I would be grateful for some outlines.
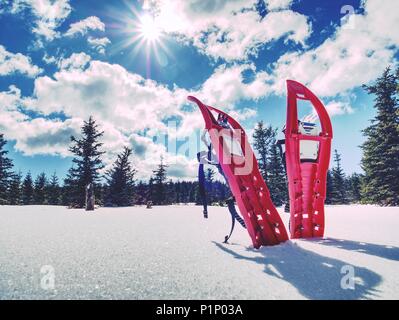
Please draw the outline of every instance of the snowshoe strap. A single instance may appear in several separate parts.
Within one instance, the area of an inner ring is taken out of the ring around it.
[[[244,228],[246,228],[245,222],[244,221],[241,217],[237,212],[235,208],[235,202],[234,198],[229,198],[231,199],[226,200],[226,203],[228,207],[230,213],[233,218]]]
[[[240,223],[243,228],[246,228],[244,220],[240,217],[235,208],[235,203],[234,198],[231,198],[225,201],[228,207],[229,211],[231,215],[232,221],[231,229],[229,235],[225,236],[224,244],[225,243],[227,243],[231,236],[233,232],[235,226],[235,222],[236,220]]]
[[[203,209],[203,214],[204,218],[208,218],[207,203],[207,198],[205,185],[205,181],[204,164],[202,163],[199,164],[198,173],[199,193],[202,201]],[[197,154],[198,160],[200,160],[199,157],[200,153]]]
[[[200,151],[198,154],[197,152],[197,159],[199,163],[198,173],[199,193],[202,201],[203,207],[203,212],[204,218],[208,218],[207,201],[206,186],[206,182],[204,169],[204,165],[201,153]],[[206,159],[208,163],[209,164],[213,164],[212,161],[212,146],[213,145],[209,144]],[[221,168],[218,168],[219,172],[222,172]]]
[[[207,204],[206,181],[205,176],[203,159],[200,158],[204,156],[202,152],[197,153],[197,157],[199,164],[198,173],[199,193],[202,201],[203,207],[203,212],[204,218],[208,218]],[[232,224],[231,229],[229,235],[225,237],[224,243],[227,243],[233,232],[235,225],[236,219],[242,227],[246,228],[244,220],[241,217],[237,212],[235,208],[235,202],[234,198],[229,198],[231,199],[225,200],[232,219]],[[219,163],[212,163],[212,147],[210,144],[208,147],[207,158],[208,164],[216,166],[219,173],[224,177],[227,183],[225,175]]]

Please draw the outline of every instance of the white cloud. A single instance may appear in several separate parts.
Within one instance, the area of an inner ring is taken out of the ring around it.
[[[47,64],[57,64],[58,61],[56,57],[48,55],[46,52],[42,58],[43,62],[45,62]]]
[[[167,117],[179,114],[179,107],[185,99],[185,93],[179,89],[173,91],[151,80],[146,80],[139,75],[130,73],[121,66],[98,61],[91,61],[89,67],[83,70],[72,68],[55,73],[52,78],[46,76],[36,79],[34,92],[37,99],[36,110],[48,114],[63,111],[67,116],[85,118],[91,115],[101,121],[114,123],[119,128],[126,130],[143,130],[147,128],[154,128],[161,129],[166,126],[161,121]]]
[[[68,149],[71,135],[79,136],[81,125],[88,118],[72,117],[63,121],[58,119],[48,119],[40,116],[32,118],[25,114],[21,110],[31,109],[36,102],[29,98],[21,97],[21,92],[16,86],[10,86],[8,91],[0,92],[0,132],[5,134],[6,139],[16,141],[15,149],[26,155],[47,154],[65,157],[71,155]],[[168,153],[164,144],[154,143],[151,137],[140,135],[132,130],[123,130],[111,121],[96,118],[99,125],[99,130],[104,131],[104,135],[101,140],[104,144],[104,149],[108,152],[102,157],[106,166],[103,172],[112,165],[118,153],[127,145],[134,149],[133,164],[138,171],[137,178],[146,180],[152,175],[152,171],[158,164],[162,155],[164,162],[169,165],[168,176],[175,179],[190,177],[196,177],[196,160],[189,160],[183,155]]]
[[[207,104],[222,105],[226,108],[232,108],[235,102],[246,99],[249,100],[256,100],[265,96],[265,93],[268,89],[266,82],[268,78],[268,74],[262,71],[256,72],[254,65],[246,64],[235,64],[235,65],[228,67],[224,65],[219,66],[214,72],[203,84],[198,93],[199,97],[207,101]],[[243,74],[245,71],[252,72],[254,76],[251,82],[246,82]]]
[[[105,52],[105,48],[112,42],[106,37],[99,38],[89,37],[88,40],[89,45],[99,52],[99,53],[104,54]]]
[[[76,35],[78,34],[80,35],[84,35],[90,31],[94,31],[97,30],[101,31],[105,31],[105,25],[98,17],[94,16],[91,16],[85,19],[71,24],[68,30],[66,31],[65,36],[71,37]]]
[[[51,120],[39,117],[33,119],[21,112],[20,108],[25,109],[29,107],[33,99],[21,97],[21,92],[16,86],[10,86],[9,90],[4,92],[0,92],[0,132],[4,133],[7,139],[16,141],[15,148],[27,155],[42,154],[56,154],[64,156],[68,155],[68,151],[66,146],[69,142],[70,135],[78,133],[81,123],[78,119],[62,121],[58,120]]]
[[[17,134],[20,132],[18,128],[20,123],[28,119],[28,117],[20,112],[17,108],[23,103],[23,99],[21,97],[21,92],[18,88],[14,86],[10,86],[8,91],[0,92],[0,132],[5,135],[6,139],[17,139]]]
[[[346,25],[338,27],[334,35],[325,41],[317,48],[303,52],[287,53],[280,58],[275,65],[274,73],[275,83],[271,90],[282,95],[285,91],[285,79],[294,79],[310,86],[320,96],[334,96],[343,93],[363,84],[366,84],[378,77],[387,66],[394,63],[394,57],[399,44],[399,36],[396,31],[399,24],[399,2],[371,0],[364,1],[365,14],[352,15]]]
[[[11,11],[13,13],[18,13],[23,10],[30,9],[34,17],[34,22],[32,28],[32,32],[43,37],[47,40],[52,40],[59,34],[56,30],[64,21],[69,15],[72,10],[68,0],[13,0]]]
[[[82,119],[68,119],[64,121],[58,120],[52,120],[39,117],[40,118],[31,119],[20,122],[17,123],[17,128],[13,129],[14,135],[13,139],[17,141],[15,148],[27,155],[45,154],[52,155],[69,156],[68,146],[70,143],[70,139],[71,135],[77,136],[80,132],[80,128],[82,124]]]
[[[348,114],[352,114],[354,111],[350,104],[348,102],[338,101],[331,101],[324,106],[331,117],[338,115]]]
[[[257,110],[252,108],[244,108],[240,110],[232,110],[230,113],[230,114],[235,120],[239,121],[243,121],[256,116],[257,114]]]
[[[9,86],[9,90],[7,91],[0,92],[0,106],[2,111],[6,110],[10,110],[12,111],[17,110],[18,105],[22,103],[21,94],[21,90],[14,85],[10,85],[12,86]]]
[[[73,53],[68,57],[67,58],[62,56],[61,57],[49,56],[46,52],[44,55],[42,59],[46,64],[50,64],[55,65],[57,66],[59,70],[78,69],[84,69],[88,64],[91,60],[91,56],[83,52],[79,52],[81,53]]]
[[[164,163],[168,165],[168,177],[171,177],[175,179],[184,178],[192,178],[196,177],[198,166],[196,159],[189,159],[183,155],[179,154],[174,154],[167,151],[164,145],[155,143],[148,137],[144,137],[133,133],[128,137],[129,145],[133,148],[134,152],[133,163],[138,172],[138,178],[147,180],[153,173],[152,172],[159,163],[162,155]]]
[[[268,9],[269,10],[273,10],[286,9],[290,7],[293,1],[294,0],[266,0],[265,2]]]
[[[70,3],[70,0],[15,0],[10,4],[6,2],[6,7],[4,10],[13,14],[17,14],[28,9],[32,13],[34,18],[31,30],[35,34],[42,37],[35,42],[35,46],[43,47],[42,39],[49,41],[60,36],[60,32],[56,31],[70,14],[72,10]],[[64,35],[70,37],[80,34],[80,35],[84,35],[91,31],[105,31],[105,25],[97,16],[91,16],[87,18],[71,24],[69,28]],[[102,44],[99,44],[101,52],[105,48],[104,39],[103,40]]]
[[[288,10],[270,12],[262,19],[255,8],[256,1],[212,1],[181,0],[177,1],[152,1],[157,8],[157,15],[155,20],[159,27],[166,32],[174,34],[182,41],[193,44],[203,53],[215,59],[220,58],[230,61],[247,59],[249,55],[256,55],[259,47],[278,39],[284,37],[297,43],[303,45],[310,33],[311,29],[306,17],[298,13]]]
[[[42,69],[32,64],[32,62],[30,58],[20,53],[15,54],[7,51],[4,46],[0,45],[0,76],[9,75],[16,73],[24,74],[30,77],[34,77],[42,72]]]
[[[283,37],[303,45],[310,32],[306,17],[293,11],[285,10],[287,11],[271,12],[261,20],[257,12],[251,11],[240,13],[233,16],[229,19],[229,25],[212,32],[207,37],[200,40],[195,40],[194,43],[202,52],[215,58],[222,58],[228,61],[245,59],[251,54],[256,55],[258,48],[270,42]],[[224,41],[220,40],[224,37]]]
[[[51,77],[43,76],[35,79],[34,94],[31,98],[22,98],[19,90],[13,86],[9,91],[0,93],[0,99],[7,108],[3,107],[0,125],[0,130],[7,132],[9,139],[17,141],[17,149],[27,154],[42,153],[68,155],[69,135],[77,133],[82,121],[92,114],[105,132],[104,141],[107,152],[104,160],[109,166],[125,144],[135,149],[136,165],[141,173],[141,177],[148,177],[162,155],[170,167],[169,169],[172,177],[195,176],[195,149],[188,159],[184,154],[168,151],[162,141],[153,142],[151,135],[170,133],[171,128],[167,127],[167,119],[176,119],[180,124],[176,133],[170,137],[179,139],[192,135],[195,129],[201,129],[204,125],[201,115],[196,106],[192,105],[191,111],[185,107],[190,104],[187,100],[189,92],[176,86],[170,89],[154,81],[145,79],[139,75],[130,73],[121,66],[98,61],[90,61],[88,67],[82,68],[89,58],[83,53],[77,53],[59,62],[61,69]],[[253,65],[235,65],[230,67],[222,66],[196,91],[191,93],[197,95],[208,104],[212,104],[230,112],[240,121],[254,116],[257,112],[249,107],[239,111],[234,109],[234,102],[245,99],[256,99],[264,89],[263,85],[263,73],[256,74],[250,82],[244,81],[243,71],[256,72]],[[47,116],[54,113],[64,113],[68,121],[49,120]],[[31,119],[20,110],[28,110],[36,112],[37,116]]]
[[[189,94],[196,96],[205,103],[222,109],[228,112],[239,121],[255,116],[256,110],[249,108],[238,110],[235,109],[235,104],[242,100],[256,100],[264,96],[267,89],[266,80],[268,76],[263,72],[256,73],[256,68],[252,65],[245,64],[239,65],[237,64],[229,67],[222,65],[215,69],[213,74],[205,81],[199,89]],[[200,113],[196,110],[192,113],[183,113],[182,122],[177,131],[177,136],[180,137],[188,136],[195,129],[200,129],[204,127],[203,119]],[[250,82],[246,82],[243,75],[245,71],[253,72],[254,77]]]
[[[91,58],[90,56],[83,52],[79,53],[74,53],[68,58],[63,58],[59,60],[57,64],[60,69],[64,69],[68,70],[69,69],[83,69],[90,62]]]
[[[111,41],[106,37],[101,38],[97,38],[89,37],[88,39],[88,43],[93,46],[104,46],[104,47],[111,43]]]

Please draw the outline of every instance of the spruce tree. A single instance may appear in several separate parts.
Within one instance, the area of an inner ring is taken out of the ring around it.
[[[335,164],[332,170],[332,184],[333,188],[331,196],[331,204],[348,204],[348,198],[346,188],[346,179],[345,175],[341,166],[341,157],[337,150],[334,150],[334,160]]]
[[[199,190],[199,184],[197,183],[193,184],[189,184],[188,197],[188,203],[194,203],[198,204],[201,203],[200,195]]]
[[[59,180],[56,174],[56,172],[54,172],[50,179],[49,184],[48,182],[47,188],[48,204],[51,205],[59,205],[60,203],[60,191]]]
[[[153,171],[154,191],[153,197],[153,201],[155,205],[162,205],[167,204],[166,200],[166,182],[167,178],[166,174],[167,164],[166,166],[163,162],[163,158],[161,156],[160,164],[159,164],[157,169]]]
[[[95,203],[99,206],[104,206],[105,204],[105,200],[107,193],[107,187],[105,184],[101,183],[97,183],[94,191],[95,199]]]
[[[35,180],[34,185],[33,199],[33,203],[37,205],[41,205],[46,204],[47,196],[46,192],[47,184],[47,178],[45,173],[40,173]]]
[[[8,190],[10,182],[10,178],[11,179],[13,174],[12,170],[13,166],[12,160],[7,157],[8,151],[3,149],[7,143],[7,142],[4,138],[4,134],[0,134],[0,205],[4,205],[7,204]]]
[[[134,204],[134,188],[135,182],[134,178],[136,173],[136,170],[132,168],[130,160],[132,153],[132,149],[125,147],[122,153],[119,154],[112,168],[106,173],[107,187],[105,202],[106,206],[130,206]]]
[[[17,172],[19,173],[15,173],[12,175],[9,187],[8,203],[11,205],[20,205],[22,201],[22,196],[21,198],[22,192],[21,186],[22,182],[22,172]]]
[[[30,172],[28,172],[24,179],[22,186],[22,201],[23,205],[29,205],[33,204],[33,195],[34,191],[33,186],[33,182],[32,177]]]
[[[189,202],[190,187],[190,183],[186,181],[182,181],[181,184],[181,201],[186,204]]]
[[[253,136],[254,142],[254,147],[258,154],[258,159],[257,157],[260,172],[267,185],[268,183],[268,166],[269,162],[268,159],[271,145],[274,143],[275,135],[276,135],[275,131],[271,126],[265,127],[263,121],[260,121],[255,128]]]
[[[68,170],[61,192],[61,201],[62,205],[72,207],[77,207],[76,200],[78,198],[78,194],[76,186],[76,182],[74,178],[73,177],[73,172],[77,169],[73,166]]]
[[[254,147],[258,154],[258,163],[260,172],[270,191],[271,198],[275,205],[280,206],[288,199],[288,193],[286,177],[283,161],[278,151],[278,148],[276,144],[277,129],[275,129],[271,126],[265,127],[262,121],[257,124],[253,137],[254,139]]]
[[[165,203],[168,204],[176,204],[177,202],[177,198],[175,184],[171,179],[167,182],[166,187],[166,199]]]
[[[278,147],[274,142],[270,147],[269,170],[268,174],[269,178],[268,182],[269,182],[268,186],[270,191],[271,198],[275,206],[279,206],[283,205],[287,199],[287,191],[288,193],[287,186],[286,175],[284,169],[283,163],[280,155],[278,151]]]
[[[214,179],[215,173],[213,169],[208,167],[205,173],[205,186],[207,197],[208,204],[212,204],[217,198],[215,192],[216,191],[214,187]]]
[[[154,183],[154,178],[152,177],[150,177],[148,184],[148,186],[146,196],[147,202],[152,202],[153,204],[155,200],[154,197],[155,192]]]
[[[147,203],[148,199],[147,200],[148,190],[148,185],[146,185],[143,181],[139,181],[136,187],[135,198],[134,203],[138,205],[143,205]]]
[[[82,137],[78,139],[72,136],[71,139],[72,145],[69,149],[75,157],[72,159],[73,165],[69,171],[64,183],[66,187],[66,191],[70,193],[67,197],[70,206],[81,208],[85,207],[85,200],[86,186],[92,182],[95,191],[100,178],[99,171],[104,167],[100,156],[105,152],[99,150],[103,144],[98,141],[104,134],[98,130],[98,126],[93,118],[91,116],[88,121],[84,121],[81,131]]]
[[[364,87],[367,92],[374,95],[376,114],[375,118],[371,120],[371,125],[362,131],[367,140],[362,144],[363,154],[361,164],[365,174],[362,184],[362,197],[368,202],[382,205],[395,206],[399,205],[399,113],[397,95],[398,91],[399,68],[396,75],[391,72],[390,68],[387,68],[381,77],[372,85]]]
[[[181,182],[179,181],[178,180],[175,184],[174,188],[175,190],[176,199],[176,203],[179,204],[183,202],[182,200],[181,187]]]
[[[348,187],[350,199],[350,202],[355,203],[359,203],[361,200],[361,181],[362,177],[360,174],[354,173],[352,175],[348,177]]]
[[[326,184],[326,196],[325,203],[328,204],[332,204],[332,200],[333,188],[332,175],[331,170],[329,170],[327,171]]]
[[[225,201],[230,197],[231,197],[231,193],[230,193],[229,189],[226,184],[220,181],[214,181],[213,185],[214,195],[215,199],[213,200],[218,202],[220,206],[224,206],[225,205]]]

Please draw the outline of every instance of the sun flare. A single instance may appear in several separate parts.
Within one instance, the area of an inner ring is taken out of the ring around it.
[[[119,29],[120,34],[123,35],[118,43],[114,44],[113,50],[114,54],[122,53],[132,61],[137,61],[134,59],[138,56],[143,60],[146,70],[147,79],[151,77],[151,69],[158,67],[164,67],[168,65],[169,61],[173,56],[168,47],[169,37],[165,27],[164,19],[153,12],[149,11],[139,11],[129,6],[128,10],[114,14],[113,17],[116,21],[114,25],[115,29]]]
[[[144,15],[144,16],[140,18],[139,32],[143,39],[150,42],[154,42],[158,41],[161,35],[161,30],[159,26],[157,24],[154,18],[149,15]]]

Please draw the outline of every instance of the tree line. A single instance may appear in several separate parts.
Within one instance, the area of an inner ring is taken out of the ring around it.
[[[167,178],[167,166],[161,157],[159,164],[153,171],[149,181],[136,181],[137,170],[132,166],[131,157],[133,152],[131,148],[125,147],[117,156],[111,168],[103,175],[99,174],[104,167],[101,157],[104,153],[100,140],[104,133],[98,130],[98,126],[91,116],[88,121],[85,121],[81,129],[81,138],[71,136],[71,145],[69,149],[73,156],[72,164],[62,184],[55,173],[49,178],[45,173],[41,173],[34,179],[29,171],[24,178],[21,172],[13,172],[13,161],[7,156],[8,151],[4,148],[7,142],[0,133],[0,205],[63,205],[72,208],[83,208],[85,204],[85,192],[88,185],[93,183],[96,204],[100,206],[116,207],[148,204],[150,202],[155,205],[168,205],[176,203],[201,203],[198,183],[191,181],[173,181]],[[213,204],[222,204],[229,191],[228,187],[223,183],[215,179],[215,172],[209,168],[206,175],[206,181],[209,191],[208,201]]]
[[[82,125],[80,138],[72,136],[69,150],[73,156],[72,165],[62,184],[55,173],[48,178],[44,172],[33,178],[29,171],[23,178],[21,172],[13,172],[13,161],[8,156],[4,135],[0,133],[0,205],[30,205],[35,204],[62,205],[75,208],[83,208],[85,204],[85,191],[88,184],[94,185],[96,204],[102,206],[121,206],[142,205],[150,202],[156,205],[167,205],[175,203],[201,203],[198,183],[191,181],[171,181],[167,175],[167,164],[161,159],[148,181],[137,181],[136,176],[137,172],[130,160],[133,155],[132,148],[125,147],[117,156],[111,168],[103,175],[99,174],[104,167],[102,160],[103,152],[101,139],[104,133],[100,131],[94,119],[91,117]],[[398,103],[399,81],[399,68],[395,73],[388,67],[373,85],[363,87],[367,92],[374,95],[376,114],[369,126],[362,131],[366,139],[362,146],[363,154],[361,162],[362,174],[354,173],[348,176],[344,172],[341,165],[341,156],[336,149],[333,153],[333,166],[327,175],[326,204],[370,203],[393,206],[399,205],[399,144],[399,112]],[[253,136],[260,171],[269,188],[272,199],[277,207],[288,202],[287,182],[283,158],[277,144],[277,129],[266,125],[261,121],[256,125]],[[211,167],[206,170],[206,181],[208,192],[208,201],[212,204],[222,204],[230,194],[229,188],[215,177],[216,173]]]

